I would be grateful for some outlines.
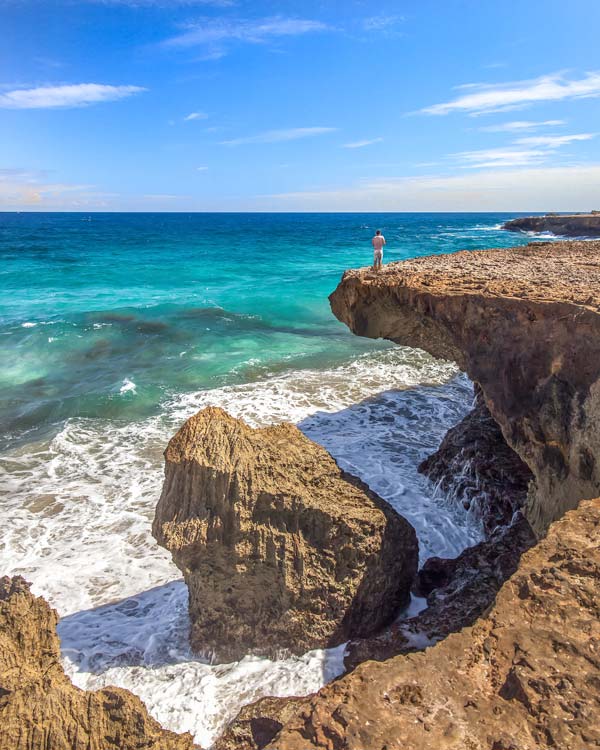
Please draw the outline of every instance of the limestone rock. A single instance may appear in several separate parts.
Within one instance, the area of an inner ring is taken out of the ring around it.
[[[366,661],[349,674],[322,688],[308,703],[301,704],[267,746],[271,750],[308,750],[315,747],[330,750],[429,750],[544,750],[555,749],[590,750],[600,745],[600,500],[585,501],[550,528],[546,538],[522,556],[517,572],[503,585],[490,612],[475,624],[424,651],[396,657],[383,662]]]
[[[236,660],[251,652],[273,654],[282,649],[299,654],[314,648],[336,645],[352,637],[368,636],[391,622],[399,609],[407,603],[417,564],[417,543],[414,528],[358,479],[342,471],[325,449],[312,442],[290,423],[256,430],[216,408],[207,408],[188,420],[170,442],[167,449],[164,488],[156,510],[153,533],[158,542],[172,552],[174,561],[183,572],[189,591],[192,646],[199,652],[214,652],[219,660]]]
[[[600,237],[600,212],[596,211],[588,214],[548,214],[541,216],[520,217],[506,222],[503,228],[511,231],[538,232],[550,232],[556,235],[572,237]]]
[[[447,496],[452,497],[474,512],[481,520],[485,531],[488,536],[499,526],[509,526],[514,514],[526,505],[528,487],[532,477],[531,471],[514,450],[508,446],[497,423],[492,417],[484,401],[480,388],[476,387],[476,407],[457,425],[449,430],[437,451],[420,464],[419,470],[440,486]]]
[[[386,338],[404,345],[423,348],[435,356],[455,360],[482,389],[486,405],[511,448],[516,451],[534,475],[525,514],[538,534],[544,533],[550,523],[583,499],[600,495],[600,241],[578,242],[536,243],[526,247],[447,254],[389,264],[378,274],[365,269],[348,271],[330,298],[333,313],[359,335]]]
[[[94,692],[87,692],[74,687],[63,671],[60,660],[60,644],[56,633],[57,615],[42,598],[34,597],[23,578],[0,578],[0,748],[8,750],[191,750],[195,747],[189,734],[179,735],[165,730],[149,716],[143,702],[126,690],[108,687]]]

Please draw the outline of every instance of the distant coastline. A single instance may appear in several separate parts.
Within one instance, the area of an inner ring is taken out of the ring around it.
[[[507,221],[502,228],[510,231],[518,231],[549,232],[556,235],[571,237],[600,237],[600,211],[593,211],[589,213],[573,214],[558,214],[550,213],[543,216],[535,216],[521,217]]]

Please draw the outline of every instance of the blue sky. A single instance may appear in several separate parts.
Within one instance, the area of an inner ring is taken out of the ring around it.
[[[600,207],[600,4],[595,0],[475,0],[250,2],[233,0],[1,0],[0,11],[0,210],[256,210],[271,211],[586,210]]]

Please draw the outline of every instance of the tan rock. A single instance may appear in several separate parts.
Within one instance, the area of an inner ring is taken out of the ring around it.
[[[209,407],[187,421],[170,442],[166,452],[165,480],[152,531],[158,542],[172,552],[174,561],[182,571],[189,589],[192,645],[197,651],[213,651],[219,660],[236,660],[250,652],[271,654],[283,649],[299,654],[314,648],[336,645],[352,637],[365,636],[388,624],[407,601],[417,565],[417,543],[414,528],[358,479],[342,471],[326,450],[306,438],[294,425],[286,424],[255,430],[219,409]]]
[[[87,692],[74,687],[63,671],[60,660],[60,644],[56,633],[57,615],[43,599],[32,595],[26,582],[21,577],[0,579],[0,749],[5,750],[192,750],[196,747],[189,734],[179,735],[163,729],[148,713],[143,703],[126,690],[108,687],[94,692]]]
[[[454,359],[482,389],[487,407],[501,429],[506,440],[532,470],[535,480],[530,490],[526,515],[538,534],[581,499],[600,495],[600,241],[582,242],[535,243],[526,247],[447,254],[389,264],[378,275],[365,269],[348,271],[330,298],[333,313],[359,335],[386,338],[401,344],[422,348],[436,356]]]
[[[491,611],[474,625],[424,651],[379,662],[370,661],[325,687],[308,702],[298,704],[267,746],[271,750],[365,750],[589,750],[600,747],[600,500],[585,501],[552,526],[545,539],[523,556],[517,572],[504,584]],[[264,746],[247,734],[238,750],[255,750]]]

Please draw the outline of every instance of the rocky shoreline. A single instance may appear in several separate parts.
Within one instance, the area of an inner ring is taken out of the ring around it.
[[[417,542],[412,527],[363,483],[340,470],[329,454],[289,424],[255,431],[218,409],[207,409],[186,422],[166,449],[165,483],[152,530],[158,542],[170,550],[190,589],[191,645],[207,644],[226,658],[237,658],[249,650],[271,654],[282,648],[294,652],[350,640],[346,656],[347,673],[309,697],[266,698],[244,708],[215,745],[215,750],[386,749],[521,750],[600,747],[600,546],[600,292],[600,242],[537,243],[523,248],[462,252],[389,264],[378,274],[367,269],[348,271],[330,298],[333,313],[359,335],[386,339],[456,361],[476,385],[475,409],[454,429],[420,469],[480,519],[488,537],[453,560],[432,558],[416,573]],[[147,714],[141,702],[126,691],[110,688],[90,694],[73,687],[60,668],[55,613],[19,579],[3,579],[0,586],[0,727],[0,739],[18,749],[103,747],[192,749],[192,738],[164,731]],[[410,619],[395,619],[407,601],[410,587],[428,606]]]
[[[522,217],[507,221],[502,227],[510,231],[535,232],[549,232],[556,235],[566,237],[600,237],[600,212],[596,211],[588,214],[548,214],[541,216]]]

